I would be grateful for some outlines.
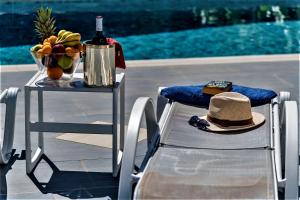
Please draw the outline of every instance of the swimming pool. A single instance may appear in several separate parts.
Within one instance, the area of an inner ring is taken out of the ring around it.
[[[68,6],[63,12],[61,4],[50,2],[48,6],[53,7],[58,29],[68,28],[82,34],[83,39],[90,39],[94,33],[94,17],[97,9],[103,12],[106,35],[116,38],[123,46],[126,60],[203,57],[247,55],[279,54],[300,53],[299,45],[300,31],[299,5],[294,8],[282,7],[278,13],[279,6],[253,6],[247,9],[243,7],[231,9],[225,7],[217,8],[212,8],[207,5],[195,5],[190,8],[191,2],[187,5],[172,6],[161,0],[160,7],[150,1],[144,0],[151,7],[144,10],[140,7],[128,6],[122,10],[120,7],[115,8],[109,1],[104,1],[109,8],[93,1],[86,3],[77,0],[76,6]],[[0,12],[0,24],[2,28],[0,40],[0,65],[35,63],[28,50],[36,41],[33,36],[32,24],[35,7],[39,7],[42,3],[15,3],[2,5]],[[75,1],[63,1],[67,6]],[[89,8],[93,9],[89,12],[81,12]],[[17,30],[12,24],[18,24]],[[132,1],[140,5],[140,1]],[[111,9],[110,13],[104,10]],[[222,1],[224,6],[227,1]]]
[[[222,27],[213,27],[174,32],[160,33],[116,38],[123,46],[126,59],[130,60],[137,59],[153,59],[174,58],[197,57],[225,56],[242,55],[280,54],[291,53],[300,53],[299,48],[299,38],[300,34],[299,29],[300,25],[300,21],[291,21],[283,24],[271,23],[258,23],[242,25],[237,25]],[[6,47],[1,48],[0,59],[2,65],[11,64],[25,64],[34,63],[28,50],[32,45],[22,45],[24,46]]]

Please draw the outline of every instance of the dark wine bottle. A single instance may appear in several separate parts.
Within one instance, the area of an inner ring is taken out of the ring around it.
[[[103,23],[102,25],[103,17],[101,16],[97,16],[96,19],[96,35],[93,37],[92,42],[93,45],[106,45],[108,44],[106,40],[106,38],[103,34]]]

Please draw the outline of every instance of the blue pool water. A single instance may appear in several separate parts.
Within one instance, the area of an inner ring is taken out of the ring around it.
[[[115,38],[123,45],[126,60],[143,59],[185,58],[194,57],[228,56],[243,55],[281,54],[294,53],[300,53],[299,45],[300,31],[300,21],[287,21],[283,23],[270,22],[266,23],[257,23],[216,27],[211,27],[188,30],[172,32],[157,33],[153,34],[136,35],[125,37],[119,37]],[[0,60],[2,65],[13,64],[27,64],[34,63],[29,52],[30,45],[21,45],[23,46],[4,47],[0,48]]]

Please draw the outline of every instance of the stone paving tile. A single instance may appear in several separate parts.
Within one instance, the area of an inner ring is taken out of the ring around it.
[[[1,193],[0,194],[18,194],[22,192],[25,193],[34,193],[39,191],[37,189],[33,187],[32,183],[26,174],[25,169],[25,162],[24,158],[20,158],[19,154],[15,153],[7,165],[1,165],[0,167],[1,183],[0,187],[1,189]]]
[[[55,139],[48,139],[47,141],[46,148],[45,152],[52,160],[57,161],[73,160],[90,159],[107,158],[111,158],[112,156],[112,150],[108,148],[104,148],[96,146],[83,144],[72,142],[60,140],[53,138]],[[57,151],[59,148],[59,154]]]
[[[54,199],[52,194],[43,194],[39,192],[35,193],[25,193],[21,192],[23,193],[13,194],[8,194],[7,196],[1,195],[0,196],[0,200],[1,198],[6,199],[6,198],[9,199]]]
[[[28,175],[24,172],[25,168],[24,160],[18,162],[5,176],[0,179],[5,183],[6,187],[5,189],[3,183],[0,190],[9,194],[8,198],[22,198],[23,193],[23,198],[36,199],[44,199],[44,194],[57,194],[56,196],[46,195],[45,198],[50,199],[60,199],[60,197],[71,198],[101,198],[107,196],[107,195],[113,198],[117,198],[118,183],[118,179],[112,177],[111,170],[111,159],[87,160],[53,162],[47,158],[39,163],[33,174]],[[89,165],[93,167],[88,169]],[[24,162],[21,166],[20,162]],[[0,196],[4,198],[4,195]]]
[[[101,158],[103,159],[85,159],[81,160],[81,164],[84,170],[88,172],[102,172],[111,173],[112,171],[112,160],[110,159],[105,159]]]

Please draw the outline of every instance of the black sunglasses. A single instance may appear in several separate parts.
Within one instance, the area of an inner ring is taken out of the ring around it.
[[[210,125],[205,119],[201,119],[197,116],[193,116],[189,119],[188,123],[191,125],[200,129],[202,129],[206,130],[209,125],[210,127]]]

